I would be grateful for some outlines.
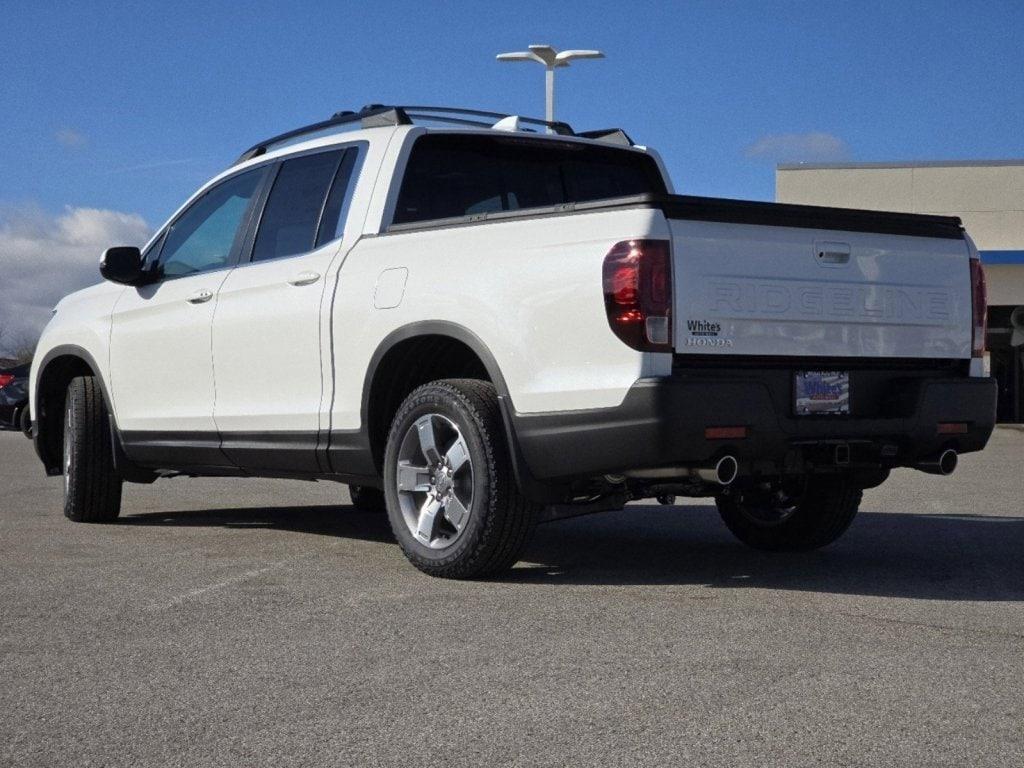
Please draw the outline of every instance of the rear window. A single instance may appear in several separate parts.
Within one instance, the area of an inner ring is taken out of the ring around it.
[[[399,194],[394,220],[398,224],[449,218],[492,212],[521,210],[649,193],[666,193],[666,187],[656,164],[650,156],[638,152],[582,143],[456,134],[430,134],[419,138],[414,144]]]

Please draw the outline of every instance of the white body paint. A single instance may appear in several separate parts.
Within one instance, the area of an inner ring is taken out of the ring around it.
[[[971,315],[968,246],[964,241],[694,221],[669,221],[659,209],[638,207],[512,219],[414,231],[388,231],[405,162],[421,127],[400,126],[368,129],[322,137],[278,149],[229,169],[195,195],[228,174],[300,151],[361,141],[367,146],[342,239],[307,254],[210,272],[140,288],[103,284],[66,297],[40,339],[37,360],[59,345],[75,345],[92,355],[112,397],[112,408],[120,430],[258,432],[359,429],[366,371],[381,342],[392,332],[423,320],[459,324],[478,338],[497,362],[515,410],[526,414],[618,406],[638,377],[669,374],[672,357],[633,351],[612,334],[606,316],[601,279],[603,259],[615,242],[637,237],[673,240],[675,344],[678,353],[783,355],[806,358],[809,366],[819,357],[971,357]],[[686,322],[707,322],[719,328],[713,335],[693,336]],[[196,291],[209,291],[209,301],[190,303]],[[824,263],[816,255],[823,249],[841,263]]]

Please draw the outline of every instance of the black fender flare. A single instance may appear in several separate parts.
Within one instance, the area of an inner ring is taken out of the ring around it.
[[[461,325],[448,321],[435,321],[417,321],[401,327],[391,332],[380,342],[370,360],[364,378],[360,416],[363,424],[368,424],[370,394],[375,376],[382,360],[399,343],[421,336],[442,336],[451,338],[464,344],[478,356],[500,397],[508,397],[508,390],[503,376],[495,358],[486,345],[475,333]]]
[[[512,417],[514,409],[504,377],[494,356],[482,339],[471,330],[454,322],[439,320],[428,320],[410,323],[391,332],[381,341],[371,358],[364,377],[360,415],[363,430],[369,431],[369,417],[370,395],[376,374],[382,360],[399,343],[421,336],[439,336],[451,338],[462,343],[474,352],[483,365],[497,392],[507,445],[513,465],[514,476],[521,493],[529,499],[539,503],[551,503],[564,500],[569,490],[539,482],[532,474],[521,452],[516,435]]]

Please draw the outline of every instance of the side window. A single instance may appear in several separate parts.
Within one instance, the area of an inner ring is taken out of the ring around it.
[[[210,190],[189,207],[171,226],[165,236],[159,262],[164,277],[177,277],[217,269],[228,265],[234,243],[245,213],[266,169],[260,168],[246,172],[227,180]]]
[[[317,240],[318,227],[331,184],[337,173],[345,151],[340,150],[307,155],[283,161],[265,206],[253,248],[252,261],[258,261],[294,255],[312,250]]]
[[[334,178],[322,216],[316,243],[317,247],[332,240],[339,238],[343,235],[354,188],[362,161],[363,152],[356,148],[350,148],[346,152]]]

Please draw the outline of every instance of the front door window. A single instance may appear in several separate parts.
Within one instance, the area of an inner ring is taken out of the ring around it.
[[[159,258],[162,276],[173,278],[222,268],[230,265],[236,237],[241,229],[240,225],[264,171],[260,168],[244,173],[227,180],[207,192],[173,223],[167,233]]]

